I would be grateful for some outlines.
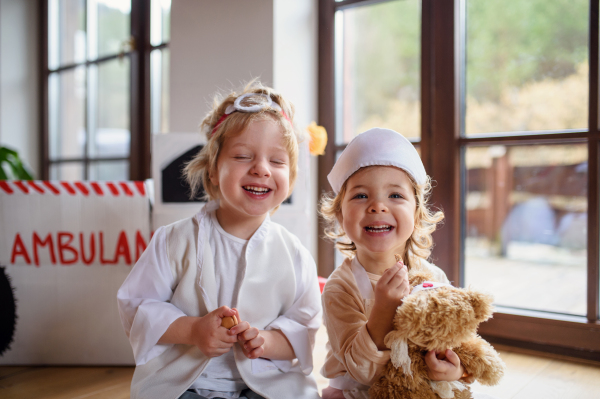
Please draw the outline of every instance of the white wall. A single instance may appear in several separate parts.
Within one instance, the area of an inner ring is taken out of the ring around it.
[[[317,36],[318,28],[318,0],[273,0],[274,13],[274,21],[273,38],[274,42],[273,61],[273,87],[288,97],[294,104],[296,108],[295,124],[300,128],[304,128],[309,125],[311,121],[317,121],[317,96],[318,40]],[[312,238],[310,248],[313,257],[317,260],[317,248],[318,234],[323,234],[317,231],[317,157],[310,156],[310,174],[311,188],[308,197],[310,201],[310,231],[314,232]]]
[[[178,0],[172,2],[171,18],[170,127],[171,132],[197,132],[199,124],[210,107],[213,96],[219,90],[239,89],[242,83],[259,76],[264,84],[272,86],[293,102],[296,107],[295,125],[302,130],[317,117],[317,0]],[[310,229],[313,234],[309,248],[315,258],[317,251],[316,195],[316,158],[311,156],[310,165],[311,191],[306,196],[310,201],[311,212]]]
[[[273,84],[273,11],[272,0],[178,0],[171,3],[171,35],[170,50],[171,58],[170,81],[170,131],[175,132],[196,132],[201,121],[210,107],[214,94],[220,90],[238,89],[242,83],[259,76],[262,82],[268,85]]]
[[[36,176],[40,177],[39,162],[39,90],[38,0],[0,0],[0,144],[17,150],[25,162],[29,166]]]

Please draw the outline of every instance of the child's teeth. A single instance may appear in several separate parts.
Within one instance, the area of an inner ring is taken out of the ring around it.
[[[391,226],[387,225],[384,225],[380,226],[369,226],[368,225],[367,230],[374,232],[376,232],[389,231],[391,228]]]
[[[244,188],[249,191],[251,191],[259,193],[265,193],[269,191],[269,189],[268,188],[252,186],[245,186]]]

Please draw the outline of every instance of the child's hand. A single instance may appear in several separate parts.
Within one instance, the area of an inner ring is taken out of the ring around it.
[[[261,357],[264,353],[264,346],[265,340],[258,329],[254,327],[251,327],[246,320],[231,328],[230,332],[233,334],[237,334],[237,338],[245,356],[250,359],[255,359]]]
[[[410,293],[410,287],[408,279],[408,270],[406,266],[400,262],[398,262],[391,268],[385,271],[377,283],[374,291],[375,297],[375,302],[381,304],[386,304],[394,308],[394,311],[401,303],[403,298]]]
[[[448,349],[444,352],[429,351],[424,358],[428,368],[428,377],[433,381],[454,381],[458,380],[464,376],[465,372],[460,362],[460,359],[454,351]]]
[[[232,309],[226,306],[222,306],[206,315],[198,318],[192,323],[191,330],[191,338],[192,344],[196,346],[208,357],[215,357],[220,356],[228,352],[237,340],[237,336],[221,326],[221,318],[228,316],[234,316],[239,317],[236,309]]]
[[[384,343],[384,338],[393,329],[393,320],[397,307],[401,305],[403,298],[410,293],[410,286],[408,280],[408,271],[406,266],[401,262],[397,262],[393,267],[385,271],[377,283],[374,290],[375,299],[373,307],[367,323],[367,329],[373,341],[379,350],[386,350],[387,348]]]

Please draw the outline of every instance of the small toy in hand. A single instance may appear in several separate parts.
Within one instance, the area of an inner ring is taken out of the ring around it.
[[[228,316],[226,316],[222,318],[221,326],[226,328],[229,329],[230,329],[238,324],[238,322],[236,317],[235,315],[230,317]]]
[[[468,385],[458,381],[449,382],[429,380],[424,356],[429,351],[443,352],[447,349],[451,349],[458,355],[465,370],[473,378],[485,385],[496,385],[504,374],[505,365],[493,347],[476,333],[478,325],[493,316],[492,296],[468,289],[457,288],[446,284],[433,281],[433,274],[423,266],[413,266],[409,271],[409,281],[412,288],[411,294],[404,298],[402,305],[398,307],[394,320],[394,329],[385,338],[385,345],[391,349],[391,359],[381,377],[369,390],[370,397],[375,399],[384,398],[446,399],[450,398],[465,399],[473,397]]]

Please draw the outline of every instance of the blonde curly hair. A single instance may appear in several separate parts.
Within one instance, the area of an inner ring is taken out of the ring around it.
[[[437,223],[441,222],[444,217],[443,211],[434,212],[427,206],[432,187],[429,176],[424,184],[417,184],[411,176],[407,174],[414,190],[416,204],[414,229],[406,244],[402,258],[404,262],[409,268],[415,265],[415,257],[426,260],[429,258],[433,244],[432,234],[436,229]],[[324,218],[326,226],[324,232],[327,237],[335,242],[335,246],[348,258],[355,258],[357,247],[348,237],[339,222],[342,210],[342,203],[346,193],[348,178],[344,183],[337,195],[324,194],[320,202],[320,209],[319,214]],[[367,166],[367,168],[378,167],[376,166]]]
[[[303,138],[295,128],[292,123],[295,111],[294,106],[274,90],[261,84],[258,80],[254,79],[248,83],[241,93],[231,92],[225,97],[218,95],[213,99],[213,106],[201,123],[200,128],[207,135],[207,143],[191,161],[187,163],[183,171],[185,177],[191,189],[191,198],[197,198],[203,186],[205,191],[204,200],[211,200],[218,199],[220,195],[219,187],[211,182],[210,175],[217,172],[217,163],[220,152],[226,140],[239,134],[253,121],[269,120],[273,121],[280,127],[286,149],[289,155],[289,186],[288,195],[292,192],[298,172],[298,163],[299,143]],[[278,104],[289,120],[280,112],[274,108],[269,107],[253,113],[245,112],[233,112],[218,124],[228,106],[233,104],[238,97],[248,93],[257,93],[264,94],[270,97],[272,101]]]

